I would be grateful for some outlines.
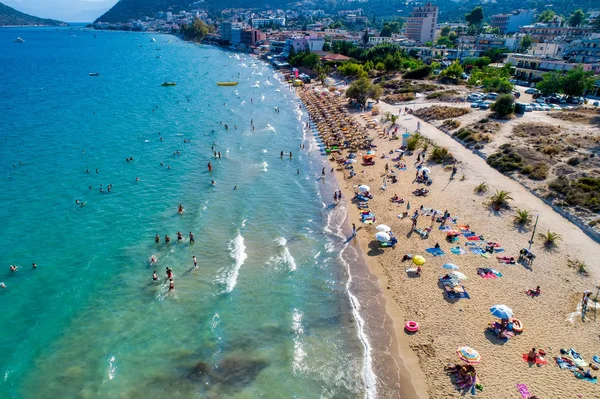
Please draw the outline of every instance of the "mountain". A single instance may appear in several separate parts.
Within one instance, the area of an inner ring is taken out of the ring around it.
[[[0,26],[67,26],[67,24],[60,21],[35,17],[18,11],[13,8],[9,7],[2,3],[0,3]]]
[[[95,21],[97,22],[101,21],[110,23],[123,22],[127,22],[131,19],[139,19],[145,16],[153,16],[160,11],[178,11],[193,2],[192,1],[184,0],[121,0]]]

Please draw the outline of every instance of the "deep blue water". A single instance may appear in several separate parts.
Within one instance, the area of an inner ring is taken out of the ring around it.
[[[311,134],[304,132],[297,98],[268,66],[250,57],[184,42],[172,36],[135,33],[103,32],[68,29],[0,29],[0,155],[2,240],[0,244],[0,280],[7,285],[0,292],[0,398],[129,398],[250,397],[345,398],[366,396],[370,369],[346,291],[347,275],[339,255],[344,241],[339,231],[346,209],[329,209],[329,182],[316,181],[323,163]],[[173,268],[175,289],[169,292],[164,268]],[[215,81],[240,80],[238,87],[216,87]],[[177,87],[160,87],[163,81],[177,81]],[[196,243],[188,243],[188,232],[194,231]],[[198,258],[199,267],[194,270],[191,256]],[[212,145],[223,157],[214,159]],[[180,203],[186,208],[182,215],[176,211]],[[186,238],[177,243],[177,230]],[[19,265],[16,272],[9,271],[10,264]],[[154,242],[154,234],[160,234],[160,245]],[[19,35],[26,43],[13,43]],[[153,269],[160,278],[152,282]],[[166,233],[173,241],[164,243]]]

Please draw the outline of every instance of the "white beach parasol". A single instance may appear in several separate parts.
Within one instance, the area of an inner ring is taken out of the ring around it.
[[[388,226],[383,224],[381,224],[376,227],[376,229],[377,231],[382,232],[390,232],[391,230],[392,229]]]
[[[385,232],[379,232],[375,234],[375,237],[378,241],[382,242],[386,242],[391,240],[391,239],[390,235]]]

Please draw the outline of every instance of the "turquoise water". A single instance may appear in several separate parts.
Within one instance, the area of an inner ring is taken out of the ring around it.
[[[0,279],[8,287],[0,291],[0,398],[147,398],[232,397],[343,398],[373,396],[369,349],[348,294],[348,274],[339,250],[345,246],[340,227],[346,215],[342,206],[330,209],[331,183],[316,180],[323,164],[311,133],[304,131],[297,99],[266,65],[249,57],[183,42],[171,36],[128,33],[61,29],[0,29],[0,139],[1,208]],[[169,292],[164,268],[173,268],[175,289]],[[214,81],[239,79],[238,87],[217,87]],[[279,151],[293,152],[293,159],[279,159]],[[196,243],[188,243],[188,232],[194,231]],[[179,83],[174,87],[160,87],[167,80]],[[180,202],[186,208],[182,215],[176,211]],[[184,242],[177,242],[177,231],[183,232]],[[214,159],[212,145],[223,157]],[[10,263],[20,266],[16,272],[9,271]],[[153,241],[157,232],[162,237],[159,245]],[[161,277],[153,284],[153,269]],[[156,266],[150,265],[151,255],[157,258]],[[200,267],[192,268],[195,254]],[[26,43],[12,42],[19,35]],[[173,241],[164,243],[166,233]]]

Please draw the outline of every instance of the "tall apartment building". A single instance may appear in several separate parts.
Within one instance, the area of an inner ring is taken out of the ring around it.
[[[238,30],[242,28],[242,24],[238,23],[226,22],[222,22],[219,26],[219,32],[222,40],[228,41],[231,42],[233,38],[234,30]],[[235,32],[237,38],[239,39],[239,32]]]
[[[427,3],[423,6],[418,6],[414,8],[406,22],[405,35],[408,38],[423,43],[435,41],[435,34],[438,17],[438,7],[434,6],[430,3]]]
[[[505,34],[514,33],[518,32],[520,27],[531,24],[534,20],[534,11],[524,10],[513,11],[513,12],[509,14],[500,14],[492,15],[491,18],[490,25],[495,28],[497,27],[501,34]]]

